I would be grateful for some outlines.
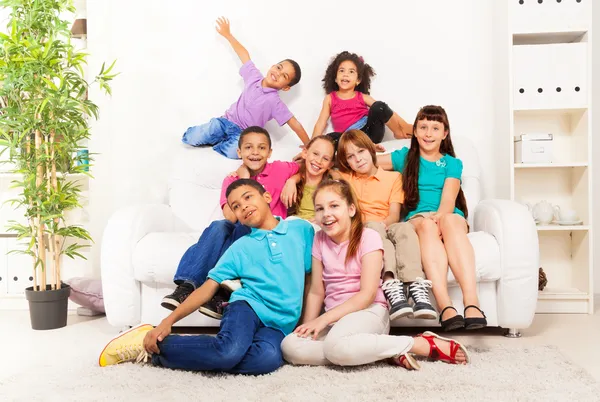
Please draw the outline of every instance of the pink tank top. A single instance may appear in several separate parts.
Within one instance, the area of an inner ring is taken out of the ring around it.
[[[368,115],[369,109],[364,100],[363,95],[361,92],[356,91],[354,97],[346,100],[340,99],[337,95],[336,91],[330,92],[331,98],[330,116],[334,131],[342,133],[359,120]]]

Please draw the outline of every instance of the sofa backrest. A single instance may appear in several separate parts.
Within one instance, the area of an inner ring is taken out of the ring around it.
[[[219,200],[222,182],[226,175],[234,171],[239,167],[240,161],[228,159],[216,153],[209,147],[194,148],[182,144],[175,155],[168,186],[168,197],[169,203],[174,213],[183,224],[183,229],[195,231],[201,231],[212,221],[223,217],[219,204]],[[472,226],[472,219],[475,207],[481,199],[480,170],[479,162],[476,150],[472,142],[467,137],[453,137],[453,142],[457,157],[461,159],[463,163],[462,187],[466,197],[469,211],[469,220]],[[273,145],[273,152],[271,160],[290,160],[299,152],[298,141],[291,135],[287,135]],[[410,145],[410,140],[391,140],[382,143],[389,152]]]

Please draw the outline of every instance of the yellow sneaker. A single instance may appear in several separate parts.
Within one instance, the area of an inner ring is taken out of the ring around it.
[[[111,340],[104,348],[99,357],[99,365],[103,367],[120,363],[132,361],[140,362],[148,359],[150,355],[144,348],[143,343],[144,338],[147,333],[155,327],[149,324],[141,324],[127,331],[120,334]]]

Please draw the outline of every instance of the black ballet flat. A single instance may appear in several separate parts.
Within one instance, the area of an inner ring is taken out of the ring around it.
[[[474,308],[480,311],[483,317],[476,317],[465,318],[464,320],[465,325],[465,329],[470,330],[474,330],[483,328],[487,326],[487,322],[485,313],[478,307],[474,305],[470,305],[465,307],[464,312],[465,317],[466,317],[466,310],[470,308]]]
[[[465,327],[465,321],[462,316],[458,314],[451,318],[442,321],[442,317],[444,313],[447,309],[452,309],[457,312],[457,310],[452,306],[446,306],[441,312],[439,316],[439,322],[441,325],[442,330],[446,332],[458,329]]]

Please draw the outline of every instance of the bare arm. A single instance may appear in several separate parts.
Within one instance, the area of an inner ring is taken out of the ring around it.
[[[310,289],[307,295],[302,323],[308,322],[318,317],[322,309],[325,293],[322,276],[322,271],[323,269],[322,262],[314,257],[312,259],[312,271],[311,276]]]
[[[389,212],[388,216],[387,216],[383,222],[385,224],[386,228],[395,223],[399,222],[400,218],[401,203],[400,205],[400,203],[392,202],[394,203],[390,203]]]
[[[453,213],[455,207],[456,201],[460,188],[460,180],[455,178],[446,178],[444,183],[440,205],[437,212],[438,214]]]
[[[190,294],[190,296],[168,316],[162,321],[171,326],[183,318],[194,312],[201,306],[210,300],[211,300],[219,288],[219,284],[210,278],[205,281],[203,285]]]
[[[331,106],[331,100],[330,95],[327,95],[323,102],[322,109],[313,130],[312,139],[316,136],[322,135],[327,125],[327,122],[330,116]]]
[[[376,100],[372,97],[370,95],[364,94],[363,93],[363,98],[369,109]]]
[[[310,140],[307,133],[301,123],[294,117],[292,117],[287,123],[289,127],[293,130],[305,146]]]
[[[384,170],[390,171],[394,170],[393,167],[391,156],[391,154],[385,154],[383,155],[377,155],[377,162],[378,166],[382,168]]]
[[[230,24],[227,18],[221,17],[216,20],[217,25],[216,29],[218,33],[226,39],[227,39],[231,46],[238,56],[243,64],[250,60],[250,56],[247,50],[237,40],[230,32]]]

